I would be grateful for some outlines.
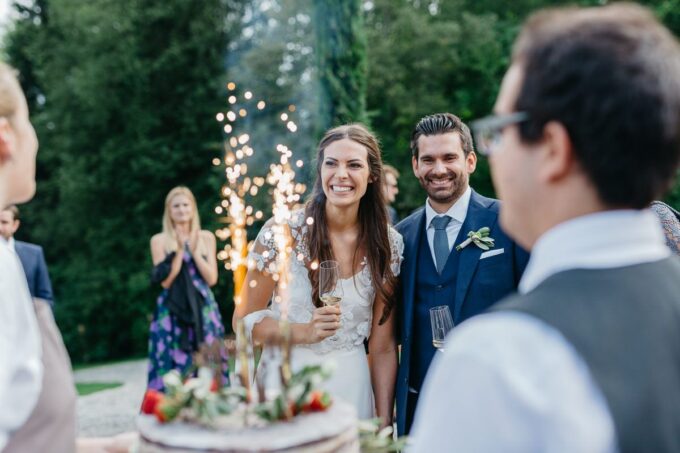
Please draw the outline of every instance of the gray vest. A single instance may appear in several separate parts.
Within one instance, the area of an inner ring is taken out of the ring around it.
[[[493,310],[517,310],[534,316],[557,329],[583,358],[606,400],[616,428],[618,445],[621,452],[680,452],[680,259],[670,258],[655,262],[609,269],[565,271],[552,276],[526,295],[516,295],[495,306]]]
[[[76,451],[76,407],[77,397],[72,375],[70,359],[63,343],[61,335],[54,321],[51,309],[47,302],[41,299],[33,299],[42,342],[43,381],[39,398],[30,416],[23,426],[11,435],[8,443],[2,453],[31,453],[36,452],[71,453]]]

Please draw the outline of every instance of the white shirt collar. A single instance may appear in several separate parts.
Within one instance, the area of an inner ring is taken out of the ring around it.
[[[438,213],[430,206],[429,197],[426,201],[425,206],[426,222],[427,228],[429,228],[432,220],[435,216],[447,215],[449,216],[460,224],[462,224],[466,217],[471,196],[471,189],[469,185],[466,190],[454,204],[444,213]]]
[[[531,257],[518,287],[519,293],[528,293],[553,274],[572,269],[595,269],[612,268],[660,260],[672,255],[666,246],[662,230],[657,217],[650,211],[618,210],[601,212],[572,219],[555,226],[540,237],[531,251]]]
[[[15,245],[15,241],[13,237],[10,237],[7,241],[6,239],[6,243],[10,249],[14,252],[16,251]]]

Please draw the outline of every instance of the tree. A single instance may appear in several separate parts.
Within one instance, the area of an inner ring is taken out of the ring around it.
[[[362,0],[315,0],[314,5],[316,57],[317,61],[319,82],[321,86],[321,107],[318,125],[320,131],[342,124],[355,121],[366,122],[366,41],[363,28]]]
[[[412,129],[422,116],[438,112],[448,111],[458,115],[466,122],[489,114],[492,110],[500,82],[509,62],[512,44],[525,18],[538,8],[574,3],[560,0],[520,0],[511,3],[495,0],[373,0],[366,14],[368,74],[367,109],[373,128],[381,139],[385,160],[398,168],[404,176],[400,180],[400,194],[397,200],[397,208],[403,216],[422,205],[424,194],[417,181],[411,176],[411,158],[409,140]],[[645,3],[678,35],[680,31],[680,0],[651,0]],[[482,194],[494,196],[487,160],[480,157],[476,171],[471,178],[471,185]],[[674,206],[680,207],[680,180],[666,199]],[[602,4],[597,0],[582,0],[581,5]]]
[[[416,179],[411,176],[411,156],[409,145],[411,131],[420,118],[429,114],[446,111],[458,114],[465,122],[488,113],[493,104],[500,79],[507,64],[507,38],[499,24],[497,17],[491,14],[476,15],[462,12],[453,17],[446,17],[424,3],[419,6],[407,1],[396,2],[379,0],[367,14],[369,74],[367,104],[372,123],[382,142],[385,160],[398,168],[404,176],[400,180],[400,193],[396,206],[403,216],[422,204],[424,194]],[[477,170],[472,178],[472,185],[483,194],[493,194],[488,168],[484,159],[480,159]]]
[[[150,266],[148,239],[159,230],[164,196],[173,185],[187,184],[197,196],[206,227],[216,226],[209,214],[219,198],[220,176],[209,166],[212,158],[221,154],[221,135],[213,117],[221,107],[220,90],[227,39],[228,14],[233,12],[240,2],[175,0],[165,1],[141,0],[73,2],[66,0],[50,0],[38,11],[46,19],[39,23],[26,15],[8,36],[7,53],[19,67],[30,67],[33,80],[22,79],[28,93],[36,86],[43,100],[32,116],[41,144],[39,167],[48,164],[49,171],[40,175],[37,201],[26,209],[26,218],[30,220],[30,239],[45,245],[57,297],[55,314],[70,353],[77,362],[138,354],[145,351],[149,319],[157,289],[149,288],[148,277]]]

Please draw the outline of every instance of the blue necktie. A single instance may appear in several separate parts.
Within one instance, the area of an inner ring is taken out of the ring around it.
[[[437,216],[432,219],[431,223],[435,229],[433,245],[437,271],[440,275],[445,265],[450,251],[448,241],[448,237],[446,231],[447,226],[452,219],[449,215],[442,216]]]

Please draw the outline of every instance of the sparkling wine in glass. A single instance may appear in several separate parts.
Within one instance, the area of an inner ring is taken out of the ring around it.
[[[337,261],[325,261],[319,264],[320,275],[319,276],[319,296],[324,305],[329,306],[338,305],[342,299],[343,295],[343,290],[340,283],[339,272],[339,265]]]
[[[433,346],[442,352],[444,346],[445,338],[448,333],[453,327],[452,317],[448,306],[438,306],[430,309],[430,313],[432,332]]]

